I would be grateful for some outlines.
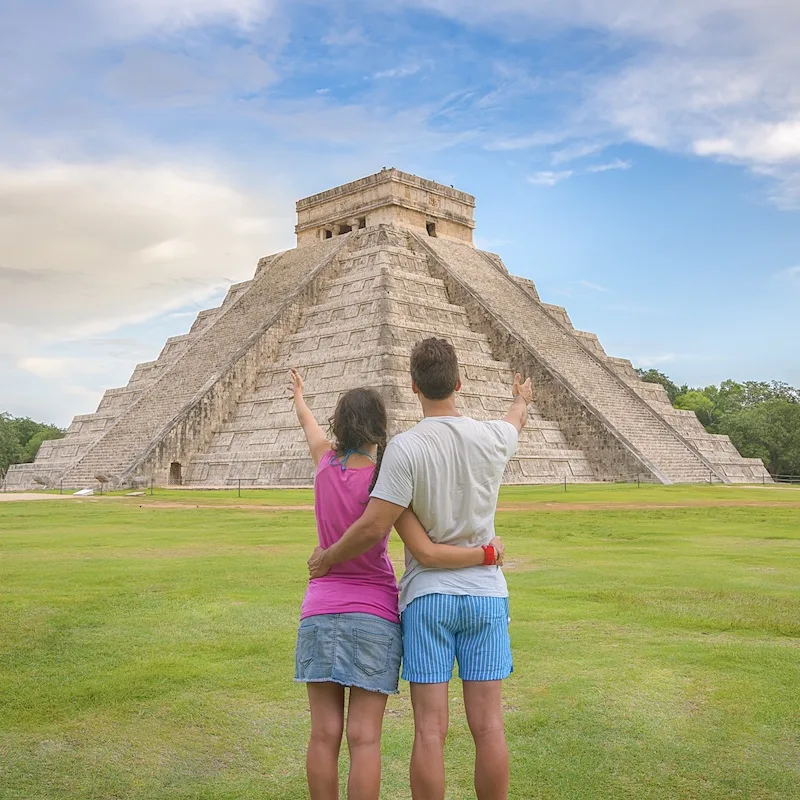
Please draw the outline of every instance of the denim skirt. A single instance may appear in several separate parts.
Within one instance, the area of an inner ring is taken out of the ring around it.
[[[402,655],[402,641],[400,625],[367,613],[341,613],[310,616],[302,620],[298,632],[295,659],[295,682],[331,682],[386,694],[396,694]]]

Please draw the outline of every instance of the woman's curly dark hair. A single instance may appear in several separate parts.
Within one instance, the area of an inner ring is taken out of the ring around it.
[[[329,423],[334,452],[341,458],[347,451],[360,450],[366,446],[377,445],[376,467],[370,487],[370,493],[376,483],[387,441],[388,420],[384,401],[380,394],[373,388],[356,388],[345,392],[340,398]]]

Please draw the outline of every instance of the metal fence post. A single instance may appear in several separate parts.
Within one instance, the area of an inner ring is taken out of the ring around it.
[[[238,497],[241,497],[241,478],[238,478]]]

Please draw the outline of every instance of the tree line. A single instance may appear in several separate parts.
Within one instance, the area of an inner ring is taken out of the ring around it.
[[[41,444],[46,440],[62,438],[65,434],[65,430],[54,425],[36,422],[26,417],[14,417],[7,413],[0,411],[0,473],[4,473],[11,464],[33,462]]]
[[[751,381],[741,383],[728,379],[718,386],[712,385],[701,388],[677,385],[665,374],[655,369],[636,369],[642,381],[662,384],[674,407],[695,412],[699,420],[709,433],[727,434],[742,456],[761,458],[772,475],[800,475],[800,389],[778,381],[763,382]]]

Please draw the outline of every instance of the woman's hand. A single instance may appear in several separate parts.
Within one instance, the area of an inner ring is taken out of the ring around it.
[[[303,394],[304,388],[304,383],[302,378],[297,369],[291,368],[289,372],[289,380],[290,378],[289,388],[295,397]]]
[[[326,551],[322,547],[316,547],[308,561],[309,576],[311,579],[323,577],[325,575],[329,572],[330,568],[325,562],[324,557]]]
[[[504,561],[505,546],[500,537],[495,536],[490,542],[489,544],[494,547],[497,553],[497,565],[502,566]]]

